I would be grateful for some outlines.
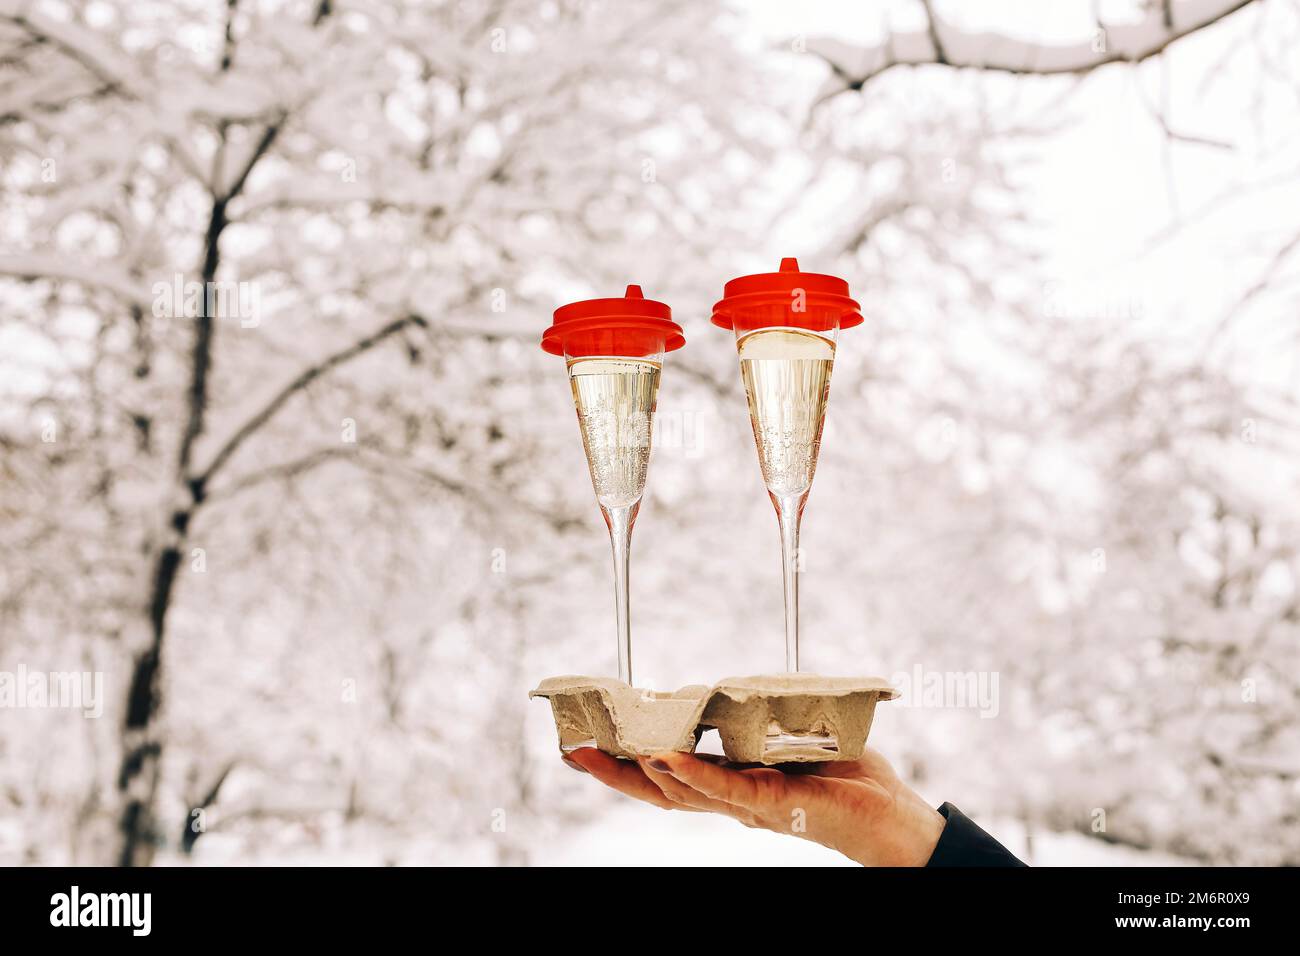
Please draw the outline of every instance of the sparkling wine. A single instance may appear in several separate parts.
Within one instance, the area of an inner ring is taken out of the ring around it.
[[[651,449],[651,430],[661,370],[660,363],[642,359],[617,357],[590,357],[570,360],[568,368],[573,395],[596,497],[603,510],[628,508],[638,503],[643,495]]]
[[[834,342],[814,333],[796,329],[761,329],[744,335],[737,342],[740,364],[764,482],[776,499],[802,498],[810,489],[817,462],[834,357]]]

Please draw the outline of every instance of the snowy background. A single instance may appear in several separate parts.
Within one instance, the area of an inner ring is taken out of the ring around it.
[[[830,851],[721,820],[633,805],[559,763],[548,706],[525,695],[545,675],[614,671],[611,569],[561,363],[537,347],[556,305],[637,284],[673,306],[688,343],[665,362],[654,457],[633,547],[632,610],[638,678],[660,689],[782,667],[779,540],[752,446],[732,338],[707,321],[726,278],[775,268],[782,255],[848,279],[867,322],[841,336],[821,464],[804,522],[804,659],[812,671],[895,677],[908,696],[879,710],[871,740],[927,799],[953,801],[1034,864],[1300,863],[1300,326],[1300,5],[1292,0],[797,3],[337,0],[0,0],[0,863],[837,863]],[[99,674],[102,714],[38,696],[17,674]],[[970,673],[998,692],[982,704],[923,693],[928,680]],[[226,289],[220,308],[187,308],[186,287]]]

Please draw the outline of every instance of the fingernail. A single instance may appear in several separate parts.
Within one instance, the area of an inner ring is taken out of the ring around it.
[[[657,759],[652,759],[646,762],[650,768],[658,772],[666,773],[670,772],[670,767],[665,761]]]
[[[567,756],[563,756],[562,760],[564,764],[582,773],[590,773],[587,769],[577,762],[571,759]]]

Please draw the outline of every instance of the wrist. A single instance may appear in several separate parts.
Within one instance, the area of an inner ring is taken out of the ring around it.
[[[909,788],[903,787],[896,795],[888,817],[860,835],[853,852],[846,852],[847,856],[864,866],[922,867],[927,864],[935,849],[946,824],[944,817]]]

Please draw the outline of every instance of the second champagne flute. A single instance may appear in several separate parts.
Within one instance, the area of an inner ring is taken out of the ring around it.
[[[742,376],[763,479],[777,514],[781,535],[785,613],[786,671],[799,672],[799,527],[817,465],[838,332],[862,323],[858,303],[849,297],[847,281],[833,276],[801,272],[795,258],[785,258],[778,272],[738,277],[726,283],[723,298],[713,308],[712,323],[734,331]]]

